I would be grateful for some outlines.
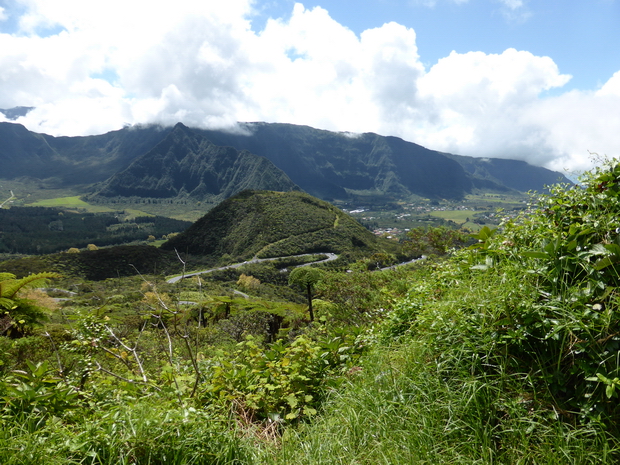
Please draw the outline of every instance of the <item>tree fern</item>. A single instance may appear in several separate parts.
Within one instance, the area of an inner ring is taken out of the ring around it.
[[[18,279],[12,273],[0,273],[0,311],[4,314],[3,319],[10,319],[10,323],[5,326],[4,333],[10,335],[22,335],[29,328],[34,325],[41,324],[47,317],[44,310],[33,302],[23,298],[18,297],[19,291],[27,288],[45,285],[48,279],[60,277],[59,274],[51,272],[41,272]]]

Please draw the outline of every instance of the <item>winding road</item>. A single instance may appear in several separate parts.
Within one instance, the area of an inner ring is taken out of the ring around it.
[[[207,274],[216,271],[238,268],[247,264],[258,263],[268,261],[273,261],[281,259],[293,258],[317,255],[327,255],[326,259],[310,262],[295,266],[298,267],[302,267],[335,260],[339,255],[332,253],[307,253],[309,254],[304,254],[281,257],[268,258],[260,259],[256,257],[250,260],[235,264],[210,269],[186,274],[170,278],[165,282],[173,284],[179,281],[182,279],[203,274]],[[401,266],[413,263],[426,258],[423,254],[421,257],[405,262],[378,269],[381,271],[389,270]]]
[[[294,255],[285,257],[263,258],[265,259],[254,258],[250,260],[235,264],[210,269],[186,274],[170,278],[165,282],[173,284],[179,281],[182,279],[203,274],[211,273],[211,272],[237,268],[248,264],[257,263],[268,261],[273,261],[281,259],[295,258],[316,255],[324,255],[328,258],[299,265],[296,267],[306,266],[335,260],[339,256],[333,253],[309,253],[307,254]]]

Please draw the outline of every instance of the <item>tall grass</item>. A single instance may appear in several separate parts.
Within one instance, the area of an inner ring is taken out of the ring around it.
[[[323,415],[314,423],[286,432],[281,449],[263,460],[276,464],[488,464],[613,463],[610,445],[605,434],[593,428],[576,428],[533,411],[527,399],[508,397],[502,385],[495,380],[472,376],[466,367],[447,376],[440,360],[434,359],[427,349],[417,344],[407,344],[400,347],[378,349],[367,359],[362,371],[344,390],[333,393]]]
[[[226,465],[251,463],[250,444],[235,432],[235,424],[209,412],[186,408],[180,408],[176,405],[149,400],[104,407],[100,410],[69,422],[54,418],[44,420],[34,415],[19,422],[4,423],[0,429],[0,462],[4,465],[57,465],[80,464],[106,465],[129,464],[215,464]]]
[[[320,418],[313,423],[286,432],[280,452],[268,454],[270,463],[329,464],[563,464],[617,463],[620,458],[620,445],[612,416],[598,415],[579,409],[588,407],[589,398],[570,386],[571,379],[583,386],[595,354],[583,355],[574,348],[586,339],[597,340],[609,333],[609,327],[598,322],[604,315],[585,317],[591,311],[586,300],[569,299],[569,291],[555,297],[546,290],[546,281],[525,262],[515,259],[487,260],[477,252],[467,251],[436,267],[413,284],[409,295],[400,301],[376,333],[378,338],[371,355],[367,356],[358,375],[352,376],[345,389],[332,393]]]

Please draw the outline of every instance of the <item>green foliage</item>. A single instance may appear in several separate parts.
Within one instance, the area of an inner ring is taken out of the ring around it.
[[[618,363],[620,324],[617,266],[620,255],[614,195],[616,168],[593,176],[602,185],[559,188],[538,199],[543,206],[495,230],[483,228],[474,236],[479,242],[448,257],[387,271],[368,271],[369,261],[359,261],[347,274],[321,268],[299,267],[290,274],[291,284],[299,282],[316,297],[317,323],[307,325],[300,305],[266,299],[266,286],[286,283],[286,275],[277,268],[292,263],[258,264],[219,272],[227,284],[208,282],[206,275],[173,285],[120,277],[96,283],[81,282],[70,288],[82,294],[71,298],[54,318],[55,326],[14,341],[0,337],[1,380],[0,462],[5,463],[330,463],[615,463],[618,458],[620,373]],[[126,258],[117,250],[108,263],[98,251],[84,251],[70,259],[89,257],[89,269],[101,259],[102,275],[140,259],[140,251]],[[374,268],[399,259],[388,249],[370,249]],[[444,251],[450,247],[441,234],[430,235],[429,247]],[[346,222],[335,211],[326,210],[333,231]],[[541,223],[541,218],[554,218],[556,206],[561,212],[556,221]],[[369,342],[374,349],[370,357],[360,358]],[[574,209],[580,211],[565,225],[561,224]],[[255,253],[270,251],[264,244]],[[231,291],[243,286],[243,295]]]
[[[144,245],[126,245],[95,250],[85,250],[78,254],[69,254],[65,253],[48,255],[39,257],[30,257],[0,262],[0,270],[6,270],[18,275],[23,275],[40,270],[54,270],[66,275],[76,276],[92,280],[100,280],[117,277],[133,276],[138,273],[171,273],[180,270],[181,266],[175,253]]]
[[[351,336],[336,337],[322,343],[318,343],[304,336],[299,336],[289,346],[279,341],[267,347],[262,347],[251,337],[240,343],[237,350],[230,358],[223,356],[210,368],[211,372],[203,394],[205,401],[233,402],[237,409],[256,419],[269,419],[278,422],[310,417],[316,415],[318,406],[326,388],[357,360],[362,348]]]
[[[159,216],[128,218],[120,211],[102,214],[67,211],[63,211],[57,208],[31,207],[12,207],[8,209],[0,209],[0,253],[48,254],[66,250],[71,247],[84,248],[93,243],[99,246],[115,245],[137,241],[145,241],[150,234],[157,237],[186,229],[192,223]]]
[[[46,361],[36,365],[27,361],[28,371],[16,371],[0,380],[0,395],[5,404],[1,411],[5,415],[21,418],[30,414],[35,414],[40,417],[61,416],[66,410],[78,407],[78,392],[71,386],[66,384],[62,378],[55,376],[48,362]]]
[[[61,277],[58,274],[49,272],[42,272],[19,279],[14,275],[10,273],[0,273],[0,310],[2,313],[0,320],[0,334],[19,335],[23,334],[34,326],[42,323],[47,317],[45,311],[33,302],[18,296],[19,292],[28,287],[42,286],[48,279]]]
[[[404,345],[376,348],[363,359],[359,370],[352,374],[341,390],[329,397],[319,417],[295,429],[288,429],[280,449],[266,448],[262,463],[279,464],[330,465],[335,463],[368,465],[385,464],[596,464],[616,463],[619,443],[594,425],[575,427],[557,420],[553,413],[539,410],[535,400],[510,391],[500,379],[471,374],[468,353],[463,353],[460,362],[449,360],[417,341],[412,341]],[[451,361],[451,371],[444,370]],[[454,369],[457,362],[461,368]]]
[[[0,431],[0,462],[6,465],[37,464],[65,465],[90,464],[152,464],[156,463],[177,465],[190,464],[231,464],[252,463],[250,443],[236,434],[233,422],[209,408],[199,409],[189,406],[183,406],[159,397],[145,396],[139,400],[130,396],[119,397],[111,390],[107,390],[106,394],[115,398],[93,405],[93,409],[84,409],[67,425],[61,423],[58,418],[51,418],[46,422],[38,422],[32,415],[19,422],[4,422]]]
[[[420,227],[412,229],[407,233],[407,238],[404,244],[406,250],[410,250],[417,255],[445,255],[451,248],[462,247],[467,241],[467,235],[462,231],[448,228],[443,225],[438,227],[427,227],[429,228]]]
[[[617,164],[587,173],[581,186],[564,185],[552,187],[548,195],[538,195],[536,208],[495,231],[483,228],[477,235],[478,243],[458,253],[450,260],[436,267],[433,274],[415,287],[390,316],[382,332],[386,338],[405,336],[423,340],[442,356],[460,363],[464,358],[477,361],[470,369],[482,376],[502,377],[518,395],[536,399],[535,408],[558,412],[565,421],[574,423],[601,422],[615,433],[620,415],[615,398],[620,369],[617,356],[620,349],[619,277],[617,268],[620,203],[617,187],[620,171]]]
[[[317,309],[318,319],[333,327],[366,326],[380,320],[393,309],[395,302],[406,294],[411,286],[410,277],[411,273],[401,268],[393,270],[387,270],[379,272],[357,271],[346,273],[331,271],[326,272],[323,278],[316,286],[316,294],[322,300],[315,302]]]

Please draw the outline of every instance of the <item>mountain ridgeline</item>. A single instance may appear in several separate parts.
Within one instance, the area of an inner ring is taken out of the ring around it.
[[[395,137],[386,137],[371,133],[359,134],[339,133],[288,124],[240,123],[234,131],[188,128],[179,123],[175,127],[145,126],[130,127],[100,135],[81,137],[54,137],[29,131],[17,123],[0,123],[0,179],[16,179],[26,176],[43,180],[46,186],[81,189],[100,201],[117,197],[202,199],[221,200],[246,189],[290,190],[299,188],[324,200],[345,200],[355,196],[375,196],[398,200],[413,195],[429,198],[459,199],[475,191],[515,191],[542,190],[546,185],[570,181],[561,174],[520,161],[492,158],[480,159],[437,152]]]
[[[342,253],[360,250],[367,252],[396,252],[399,244],[377,237],[348,215],[327,202],[301,192],[245,191],[222,202],[186,230],[160,246],[164,250],[172,250],[193,255],[220,257],[228,254],[233,261],[246,260],[254,257],[265,258],[324,252]]]
[[[119,196],[125,197],[170,198],[188,196],[197,200],[218,196],[222,200],[247,189],[288,191],[298,189],[285,173],[277,168],[264,157],[255,155],[245,150],[240,152],[232,147],[216,146],[204,137],[196,133],[179,123],[163,140],[152,149],[132,162],[127,168],[111,177],[98,192],[96,196],[111,197]]]
[[[254,123],[243,125],[245,133],[228,133],[220,131],[200,131],[217,145],[230,145],[266,156],[290,176],[292,180],[306,192],[323,199],[345,199],[351,194],[366,194],[386,196],[392,198],[403,198],[413,194],[433,198],[461,198],[474,187],[467,174],[458,163],[439,153],[394,137],[385,137],[370,133],[357,135],[319,130],[308,127],[285,124],[272,124]]]

